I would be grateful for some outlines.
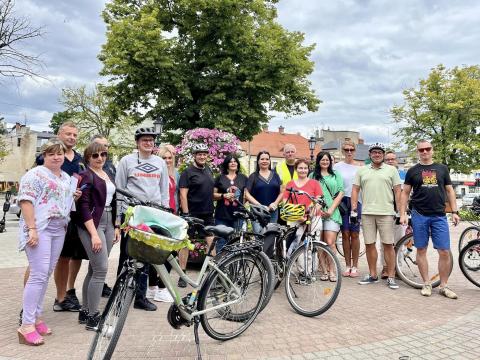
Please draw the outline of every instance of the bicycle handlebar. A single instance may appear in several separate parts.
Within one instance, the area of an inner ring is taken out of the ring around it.
[[[300,195],[304,195],[308,197],[311,201],[323,207],[326,206],[326,205],[323,194],[320,198],[316,198],[312,196],[306,192],[301,190],[293,189],[295,188],[289,187],[291,188],[287,188],[286,191],[296,194]]]
[[[129,205],[141,205],[154,208],[168,212],[173,213],[172,209],[165,207],[162,205],[155,202],[149,201],[143,201],[138,198],[128,191],[124,189],[117,188],[116,191],[117,192],[127,198],[135,201],[128,202]]]

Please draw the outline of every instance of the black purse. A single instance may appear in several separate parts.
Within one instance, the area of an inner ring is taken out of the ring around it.
[[[337,208],[338,208],[341,215],[341,216],[345,216],[348,212],[348,209],[346,205],[341,201],[338,206]],[[333,196],[327,184],[323,180],[320,180],[324,183],[327,190],[332,198],[332,200],[336,200],[335,199],[339,194],[339,192],[338,192],[334,195]]]

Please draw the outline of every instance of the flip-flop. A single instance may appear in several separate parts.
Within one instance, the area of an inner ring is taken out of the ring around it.
[[[327,274],[323,274],[320,276],[320,280],[322,281],[326,281],[329,280],[329,275]]]
[[[335,282],[337,281],[337,277],[334,275],[330,275],[332,274],[328,275],[328,280],[331,282]]]

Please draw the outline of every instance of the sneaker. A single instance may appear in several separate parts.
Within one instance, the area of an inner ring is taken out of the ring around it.
[[[68,311],[73,312],[77,312],[81,309],[78,307],[73,303],[72,303],[70,299],[66,297],[62,302],[59,302],[56,298],[53,307],[53,311],[57,312]]]
[[[357,268],[356,267],[352,267],[350,273],[350,275],[349,276],[353,278],[355,278],[359,276],[359,273]]]
[[[458,298],[456,294],[451,290],[447,287],[446,286],[444,287],[439,289],[439,293],[444,296],[450,299],[456,299]]]
[[[381,279],[388,279],[388,275],[387,268],[385,267],[383,267],[381,274]]]
[[[302,272],[302,273],[299,274],[297,283],[301,285],[308,285],[312,283],[315,279],[315,278]]]
[[[378,283],[379,281],[378,277],[373,277],[370,275],[366,275],[363,279],[358,282],[358,284],[363,285]]]
[[[171,295],[166,288],[164,288],[158,290],[153,299],[154,301],[161,302],[173,303],[174,301],[173,297]]]
[[[159,290],[158,286],[154,286],[156,287],[148,287],[146,293],[146,298],[149,299],[153,299],[158,291]]]
[[[399,286],[396,282],[394,278],[387,278],[387,286],[391,289],[398,289],[399,287]]]
[[[99,312],[96,312],[96,313],[92,315],[88,315],[85,328],[86,330],[95,331],[97,330],[99,322],[101,318],[101,316]]]
[[[427,297],[431,296],[432,292],[432,288],[431,284],[424,284],[421,290],[421,295],[423,296],[427,296]]]
[[[187,287],[187,283],[184,279],[180,278],[179,277],[178,284],[177,283],[178,287],[182,288],[186,288]]]
[[[103,286],[102,294],[101,296],[105,298],[109,298],[111,294],[112,290],[105,282]]]
[[[69,290],[66,293],[65,299],[69,299],[71,303],[75,305],[75,311],[79,311],[81,308],[80,302],[79,301],[76,295],[75,289],[74,288]]]
[[[342,274],[343,277],[349,277],[351,272],[351,268],[346,268],[346,269]]]
[[[155,311],[157,310],[157,306],[151,302],[146,298],[140,297],[142,298],[136,298],[134,302],[134,307],[135,309],[139,309],[147,311]]]
[[[88,309],[86,309],[82,308],[79,312],[78,320],[79,324],[86,324],[87,320],[89,314]]]

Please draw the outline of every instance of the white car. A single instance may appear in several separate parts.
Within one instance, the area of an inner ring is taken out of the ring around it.
[[[10,204],[9,213],[18,215],[16,216],[19,217],[20,217],[21,211],[21,209],[18,203],[17,202],[17,197],[14,195],[12,195],[10,199]]]
[[[480,193],[468,193],[464,195],[462,199],[462,205],[465,207],[471,207],[473,203],[473,201],[475,197],[480,196]]]

